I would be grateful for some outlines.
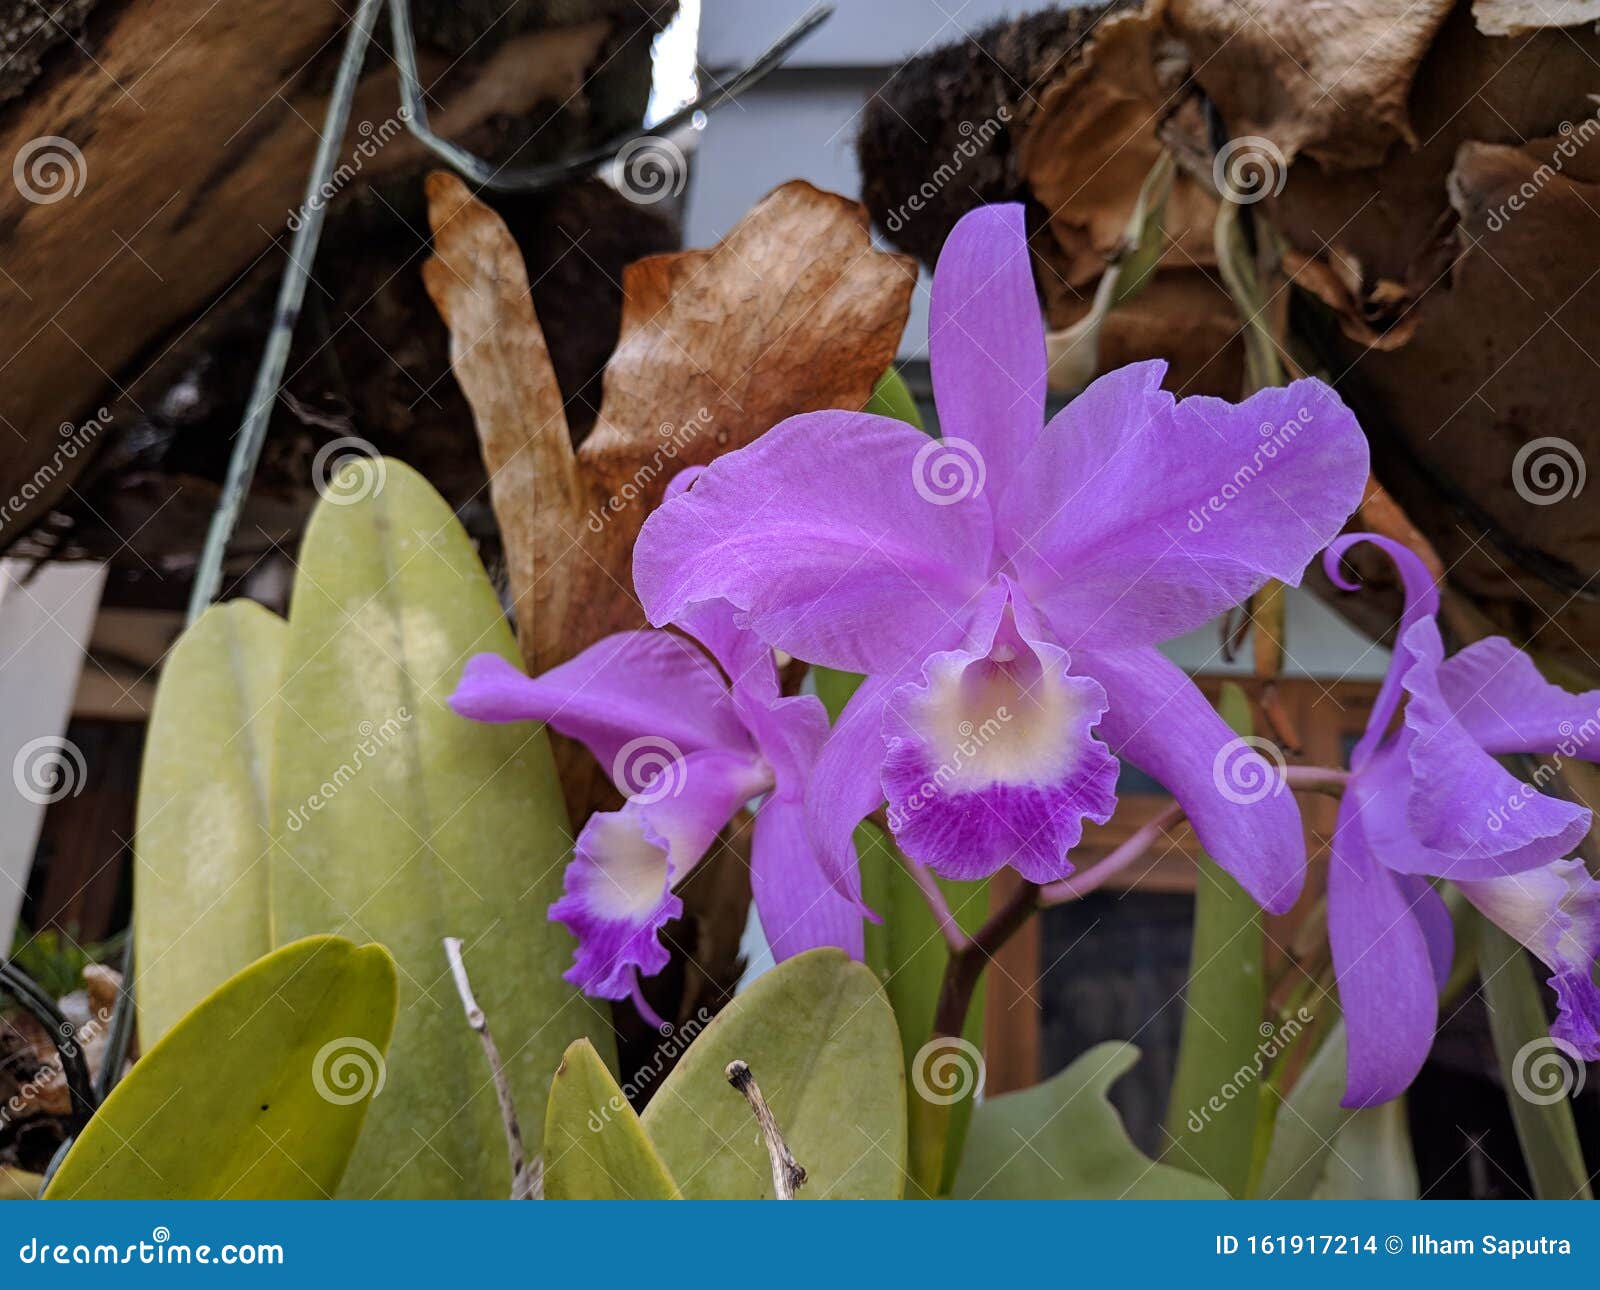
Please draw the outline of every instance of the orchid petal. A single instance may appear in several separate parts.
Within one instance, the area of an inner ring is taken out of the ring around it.
[[[1600,761],[1600,689],[1575,694],[1545,680],[1530,657],[1501,636],[1478,641],[1445,660],[1438,671],[1439,688],[1461,724],[1480,746],[1491,754],[1542,753]]]
[[[1016,605],[970,648],[930,656],[918,680],[895,689],[885,711],[886,760],[882,772],[890,826],[903,853],[943,876],[964,881],[984,878],[1008,863],[1030,881],[1042,883],[1069,876],[1073,868],[1066,855],[1081,839],[1084,818],[1106,823],[1114,808],[1118,765],[1103,743],[1090,733],[1106,707],[1105,693],[1096,681],[1072,674],[1066,651],[1042,639],[1026,605]]]
[[[1315,379],[1261,391],[1240,405],[1198,396],[1177,402],[1159,387],[1164,363],[1134,364],[1097,379],[1047,425],[1000,504],[997,533],[1023,584],[1065,647],[1124,648],[1154,644],[1194,629],[1245,599],[1271,577],[1296,586],[1310,558],[1336,535],[1359,501],[1367,475],[1367,444],[1353,416],[1330,388]]]
[[[841,895],[826,878],[818,862],[806,828],[804,807],[799,800],[775,795],[762,804],[756,814],[751,853],[752,895],[761,927],[776,960],[780,962],[806,950],[824,946],[836,946],[858,960],[865,958],[863,917],[855,902]]]
[[[1553,972],[1550,982],[1558,994],[1559,1018],[1551,1034],[1573,1044],[1585,1061],[1600,1060],[1600,992],[1593,983],[1593,965],[1600,952],[1600,883],[1591,878],[1581,860],[1563,859],[1539,868],[1498,879],[1456,883],[1464,895],[1480,912],[1539,958]]]
[[[1347,551],[1355,545],[1366,543],[1378,546],[1389,556],[1401,578],[1404,600],[1397,638],[1403,637],[1413,624],[1437,614],[1440,601],[1437,587],[1425,564],[1408,548],[1393,539],[1371,533],[1353,533],[1336,538],[1323,554],[1324,572],[1336,586],[1347,591],[1359,590],[1359,584],[1345,579],[1340,563]],[[1364,734],[1352,752],[1350,766],[1359,770],[1376,751],[1390,728],[1401,697],[1403,680],[1412,660],[1408,653],[1397,649],[1370,712]]]
[[[1443,990],[1449,978],[1454,956],[1454,928],[1448,907],[1439,893],[1427,879],[1418,875],[1396,873],[1396,881],[1403,896],[1410,906],[1424,934],[1438,989]]]
[[[1590,813],[1580,806],[1546,795],[1511,774],[1479,747],[1456,717],[1441,691],[1438,674],[1444,651],[1436,622],[1429,616],[1410,625],[1397,643],[1396,656],[1402,658],[1402,686],[1407,695],[1403,731],[1394,749],[1405,756],[1410,767],[1407,823],[1419,842],[1439,858],[1430,861],[1428,872],[1454,879],[1492,878],[1541,865],[1570,853],[1589,829]],[[1384,857],[1391,868],[1404,869],[1404,857]]]
[[[620,811],[595,813],[580,834],[564,880],[565,895],[551,907],[550,918],[567,924],[579,941],[573,966],[564,976],[591,995],[616,999],[628,997],[635,969],[649,976],[664,966],[669,955],[656,939],[657,931],[682,911],[681,902],[671,891],[696,867],[721,830],[743,803],[772,786],[769,772],[752,757],[703,750],[685,757],[679,774],[662,773],[644,793],[630,798]]]
[[[1357,1108],[1389,1101],[1409,1087],[1427,1058],[1436,1030],[1438,983],[1430,947],[1412,903],[1395,876],[1373,856],[1352,798],[1341,803],[1330,859],[1327,896],[1329,938],[1348,1035],[1347,1084],[1342,1107]]]
[[[1110,702],[1097,731],[1116,753],[1160,781],[1182,806],[1206,851],[1244,887],[1254,900],[1270,912],[1283,913],[1293,905],[1305,880],[1306,854],[1301,815],[1281,775],[1223,721],[1183,670],[1152,648],[1110,653],[1078,652],[1077,668],[1102,684]]]
[[[790,418],[747,447],[717,459],[688,490],[666,502],[647,520],[635,549],[634,584],[653,623],[673,622],[694,602],[722,598],[747,613],[749,627],[764,640],[808,661],[858,673],[896,671],[960,635],[963,606],[986,582],[992,545],[992,521],[986,500],[973,493],[953,500],[933,493],[920,475],[919,452],[938,443],[898,421],[859,413],[817,412]]]
[[[968,444],[995,497],[1018,475],[1018,466],[1043,427],[1047,362],[1040,306],[1033,279],[1022,205],[1004,204],[979,207],[964,215],[950,232],[939,255],[932,279],[928,342],[931,374],[942,433],[947,443]]]
[[[866,678],[844,708],[818,758],[805,791],[806,822],[823,873],[835,890],[863,909],[858,858],[854,843],[854,828],[884,801],[881,773],[886,752],[882,733],[885,702],[903,679],[888,675]]]
[[[531,679],[496,654],[480,654],[469,660],[450,702],[454,711],[470,719],[493,722],[537,720],[585,744],[625,795],[640,787],[650,770],[706,748],[748,749],[750,740],[730,701],[726,687],[710,659],[689,641],[666,632],[634,631],[608,636],[565,663]]]

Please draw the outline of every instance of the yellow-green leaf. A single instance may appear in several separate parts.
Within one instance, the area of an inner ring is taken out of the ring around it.
[[[748,1105],[727,1082],[724,1068],[736,1058],[747,1062],[792,1152],[809,1177],[799,1197],[896,1199],[902,1194],[906,1133],[903,1057],[893,1014],[874,973],[836,949],[818,949],[797,956],[764,973],[698,1036],[645,1111],[642,1124],[670,1172],[688,1198],[760,1199],[773,1197],[771,1167]]]
[[[38,1199],[43,1183],[41,1176],[22,1170],[5,1167],[0,1167],[0,1200],[29,1200]]]
[[[385,1088],[385,1055],[396,1017],[396,967],[384,947],[313,936],[274,951],[232,977],[178,1022],[131,1070],[91,1119],[47,1189],[46,1199],[320,1199],[330,1197],[339,1186],[372,1102]]]
[[[1110,1042],[1094,1046],[1058,1075],[1032,1088],[995,1097],[976,1107],[953,1195],[963,1199],[1227,1199],[1227,1192],[1219,1185],[1197,1175],[1148,1160],[1131,1140],[1107,1095],[1110,1086],[1139,1060],[1139,1051],[1132,1044]]]
[[[504,1197],[507,1167],[501,1118],[477,1039],[466,1024],[446,974],[442,938],[460,936],[470,953],[474,986],[501,1048],[530,1154],[537,1154],[550,1083],[563,1052],[573,1040],[589,1036],[603,1055],[613,1052],[609,1015],[561,979],[574,947],[566,928],[549,920],[570,845],[564,804],[545,732],[533,724],[488,725],[459,718],[446,704],[469,657],[484,650],[516,659],[511,630],[468,537],[444,500],[415,471],[393,459],[352,464],[333,484],[309,523],[291,603],[274,776],[273,912],[279,938],[324,931],[369,937],[388,945],[400,968],[401,1000],[389,1086],[375,1109],[345,1181],[345,1194],[360,1197]]]
[[[546,1116],[544,1142],[544,1186],[547,1199],[678,1199],[680,1192],[645,1133],[636,1114],[589,1040],[579,1040],[569,1047],[553,1080]]]
[[[268,870],[271,751],[285,636],[283,621],[253,602],[241,600],[211,607],[178,640],[166,662],[148,729],[139,789],[135,840],[134,917],[139,1031],[150,1046],[210,991],[271,949]]]

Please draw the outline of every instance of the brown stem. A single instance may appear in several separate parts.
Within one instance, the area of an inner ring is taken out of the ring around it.
[[[789,1150],[774,1116],[755,1081],[747,1063],[737,1059],[727,1064],[726,1075],[729,1083],[743,1095],[755,1116],[769,1154],[776,1198],[780,1200],[795,1200],[797,1189],[807,1181],[806,1170],[798,1164]]]
[[[976,986],[986,965],[1038,908],[1039,885],[1024,881],[1017,888],[1005,905],[984,923],[961,950],[952,952],[946,966],[934,1017],[933,1036],[961,1036]]]
[[[535,1199],[542,1197],[542,1163],[536,1160],[532,1168],[528,1166],[520,1127],[501,1055],[489,1029],[485,1013],[476,1001],[462,955],[462,943],[459,938],[445,937],[442,944],[470,1028],[478,1034],[483,1047],[495,1089],[505,1133],[512,1178],[512,1200]]]

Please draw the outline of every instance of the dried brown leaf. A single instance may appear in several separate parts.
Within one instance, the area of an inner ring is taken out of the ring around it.
[[[1566,28],[1600,21],[1600,0],[1473,0],[1472,13],[1479,30],[1490,36],[1517,36],[1548,28]]]
[[[1423,58],[1453,6],[1455,0],[1419,0],[1402,6],[1391,0],[1341,0],[1337,3],[1307,3],[1303,0],[1167,0],[1168,27],[1187,47],[1197,80],[1221,112],[1231,137],[1256,136],[1270,140],[1289,161],[1302,152],[1334,170],[1377,165],[1397,140],[1415,146],[1419,139],[1408,112],[1408,96]]]

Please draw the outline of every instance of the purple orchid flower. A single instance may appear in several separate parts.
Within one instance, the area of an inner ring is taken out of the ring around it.
[[[721,830],[743,806],[759,796],[751,848],[752,890],[759,919],[775,956],[780,960],[818,945],[834,945],[862,958],[862,916],[822,875],[804,828],[802,789],[828,731],[826,712],[816,697],[782,697],[772,650],[736,625],[726,604],[705,604],[682,622],[706,649],[672,632],[644,630],[609,635],[566,663],[531,679],[496,654],[480,654],[469,661],[450,704],[461,716],[492,722],[539,720],[586,745],[628,799],[620,810],[593,814],[579,835],[552,918],[565,923],[579,939],[573,965],[564,976],[591,995],[615,999],[637,995],[637,975],[658,973],[670,956],[658,933],[684,907],[675,890],[703,858]]]
[[[943,439],[932,440],[900,422],[852,411],[820,411],[789,418],[748,447],[720,458],[648,519],[635,550],[635,585],[653,623],[678,621],[702,601],[728,600],[762,639],[809,662],[867,675],[820,755],[807,795],[807,816],[825,869],[840,890],[860,902],[852,828],[885,800],[894,837],[908,855],[949,878],[979,878],[1008,863],[1034,882],[1065,877],[1085,819],[1104,821],[1113,809],[1118,756],[1154,775],[1181,801],[1203,844],[1265,907],[1286,910],[1301,889],[1306,861],[1299,814],[1288,792],[1243,802],[1218,790],[1218,759],[1239,743],[1188,677],[1154,648],[1235,605],[1272,577],[1296,584],[1307,562],[1337,533],[1361,497],[1368,451],[1355,419],[1328,387],[1314,379],[1263,391],[1239,405],[1212,398],[1175,399],[1160,388],[1164,363],[1140,363],[1100,378],[1045,426],[1046,352],[1019,205],[974,210],[950,233],[933,277],[929,353]]]
[[[1339,587],[1357,589],[1339,572],[1342,555],[1358,542],[1372,542],[1389,554],[1404,584],[1405,604],[1392,662],[1352,760],[1332,842],[1327,899],[1329,937],[1349,1039],[1345,1107],[1373,1106],[1403,1093],[1420,1070],[1435,1036],[1438,991],[1448,974],[1453,950],[1450,917],[1428,877],[1450,879],[1479,911],[1525,945],[1550,968],[1560,1013],[1551,1033],[1587,1061],[1600,1059],[1600,992],[1592,981],[1592,966],[1600,947],[1600,887],[1569,854],[1588,830],[1590,811],[1541,793],[1503,768],[1494,758],[1513,753],[1542,753],[1600,762],[1600,689],[1576,696],[1543,680],[1528,656],[1503,638],[1485,638],[1445,660],[1438,624],[1438,591],[1421,560],[1401,544],[1380,536],[1352,533],[1329,546],[1324,568]]]

